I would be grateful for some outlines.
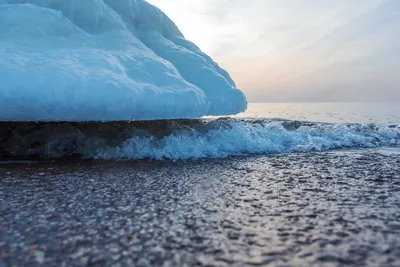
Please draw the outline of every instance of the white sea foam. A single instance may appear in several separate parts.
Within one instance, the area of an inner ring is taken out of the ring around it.
[[[115,147],[101,146],[93,150],[89,149],[82,151],[85,156],[100,159],[141,159],[145,158],[164,159],[174,159],[225,158],[223,157],[263,153],[283,153],[324,151],[342,148],[369,148],[399,144],[400,138],[400,127],[392,128],[385,126],[368,125],[316,124],[304,125],[297,129],[290,129],[290,121],[283,124],[279,121],[267,122],[248,122],[239,120],[214,126],[207,130],[200,130],[189,128],[178,130],[167,136],[160,138],[150,136],[132,137]],[[283,125],[289,122],[289,128]]]

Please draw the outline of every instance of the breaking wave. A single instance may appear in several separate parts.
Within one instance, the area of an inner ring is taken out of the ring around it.
[[[178,160],[185,159],[218,158],[263,153],[284,153],[324,151],[343,148],[370,148],[400,144],[400,126],[395,125],[391,126],[368,124],[336,124],[264,119],[259,120],[226,118],[218,119],[119,122],[105,123],[2,123],[0,133],[0,156],[5,157],[20,157],[61,158],[73,156],[96,159],[167,159]]]

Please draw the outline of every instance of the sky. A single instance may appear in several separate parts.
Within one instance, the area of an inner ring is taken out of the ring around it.
[[[187,39],[192,41],[230,73],[239,88],[245,92],[250,102],[281,101],[400,101],[400,0],[221,0],[147,0],[161,9],[175,22]]]

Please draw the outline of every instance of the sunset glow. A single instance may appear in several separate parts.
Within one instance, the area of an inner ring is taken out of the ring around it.
[[[400,54],[395,50],[400,44],[400,37],[392,33],[400,30],[400,2],[395,0],[318,1],[314,0],[297,1],[259,0],[246,1],[242,0],[206,0],[202,1],[188,0],[150,0],[151,3],[159,7],[172,18],[187,38],[195,43],[204,51],[210,54],[221,65],[229,71],[240,88],[246,92],[250,100],[277,101],[302,100],[323,100],[360,101],[400,99],[400,81],[396,74],[400,71]]]

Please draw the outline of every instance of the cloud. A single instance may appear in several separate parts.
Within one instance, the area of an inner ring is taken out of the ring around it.
[[[201,0],[151,0],[165,8],[185,34],[213,57],[232,74],[238,85],[246,91],[250,98],[268,100],[272,98],[291,99],[295,94],[297,99],[341,99],[352,98],[365,92],[368,99],[381,98],[381,90],[400,100],[400,96],[395,90],[399,88],[400,80],[397,76],[400,71],[400,54],[398,50],[400,39],[397,34],[400,30],[400,0],[301,0]]]

